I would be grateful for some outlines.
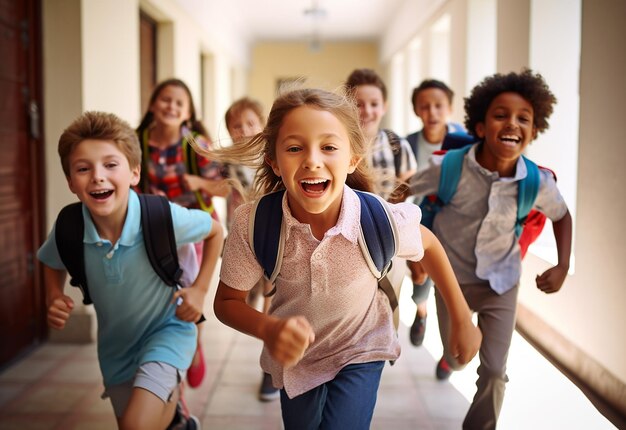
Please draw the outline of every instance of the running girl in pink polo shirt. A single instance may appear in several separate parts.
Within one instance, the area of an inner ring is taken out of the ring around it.
[[[285,429],[369,429],[384,361],[398,359],[400,349],[387,296],[377,286],[377,280],[369,269],[358,245],[360,202],[353,189],[371,191],[370,178],[362,160],[365,155],[365,145],[355,105],[343,96],[317,89],[300,89],[280,96],[274,103],[265,129],[248,142],[209,152],[211,159],[252,164],[263,153],[264,161],[259,168],[254,190],[261,194],[285,188],[282,204],[285,245],[280,273],[275,282],[276,290],[268,315],[246,305],[246,294],[264,274],[250,246],[248,228],[252,205],[244,204],[237,209],[225,247],[219,285],[214,304],[215,313],[221,322],[264,341],[261,364],[264,371],[271,374],[274,385],[281,390],[282,417]],[[450,345],[460,360],[467,362],[474,356],[481,342],[481,333],[471,322],[470,313],[443,249],[431,232],[420,225],[420,209],[414,204],[389,204],[398,229],[398,257],[421,261],[436,282],[450,312],[454,333]]]

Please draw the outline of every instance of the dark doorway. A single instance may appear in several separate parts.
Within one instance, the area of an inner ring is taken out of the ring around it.
[[[0,124],[0,219],[0,272],[3,276],[0,288],[0,368],[43,340],[46,335],[44,297],[39,266],[36,262],[36,250],[42,239],[44,190],[42,186],[43,170],[43,141],[41,136],[42,122],[40,113],[41,99],[41,0],[5,0],[0,3]]]
[[[157,22],[144,12],[140,10],[140,39],[140,71],[141,103],[141,110],[142,114],[148,109],[148,105],[151,94],[157,83]]]

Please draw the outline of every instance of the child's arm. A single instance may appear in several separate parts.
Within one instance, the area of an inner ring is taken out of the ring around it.
[[[194,191],[202,189],[212,196],[226,197],[231,192],[231,187],[227,179],[210,179],[199,176],[188,174],[184,174],[184,181],[189,190]]]
[[[290,367],[295,365],[300,361],[309,345],[314,341],[315,337],[312,327],[305,317],[299,316],[282,319],[259,312],[246,303],[247,292],[234,289],[220,281],[214,302],[214,310],[218,319],[225,324],[239,331],[263,340],[273,358],[285,367]]]
[[[211,230],[209,234],[204,240],[202,261],[198,275],[191,288],[184,288],[176,292],[172,298],[175,303],[179,297],[183,297],[183,302],[176,310],[176,316],[180,319],[185,321],[194,322],[198,321],[201,317],[203,310],[204,302],[222,247],[224,239],[223,229],[220,223],[216,221],[212,221]]]
[[[557,247],[558,261],[557,265],[549,269],[542,274],[536,277],[536,283],[538,288],[545,293],[549,294],[559,291],[563,284],[567,275],[569,268],[569,263],[571,251],[572,233],[572,219],[568,210],[565,215],[559,220],[553,223],[553,229]]]
[[[471,322],[471,312],[461,291],[447,256],[441,244],[431,231],[420,224],[420,228],[424,250],[424,256],[421,262],[425,270],[432,278],[447,307],[451,320],[450,351],[460,364],[468,363],[476,354],[480,346],[482,338],[481,331]]]
[[[70,313],[74,306],[73,300],[68,296],[63,293],[67,271],[54,269],[46,265],[43,265],[44,271],[44,280],[46,292],[47,321],[49,326],[56,329],[63,329],[67,320],[69,319]]]

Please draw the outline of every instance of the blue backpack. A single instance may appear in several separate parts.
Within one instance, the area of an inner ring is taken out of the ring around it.
[[[441,171],[438,191],[436,195],[427,196],[420,205],[422,212],[422,224],[428,228],[432,229],[434,218],[439,211],[445,204],[449,203],[456,192],[460,178],[465,156],[473,145],[469,145],[462,148],[449,150],[445,154],[441,166]],[[515,230],[516,238],[520,237],[524,228],[528,215],[532,208],[538,193],[540,180],[539,175],[539,168],[535,163],[523,156],[522,156],[528,172],[526,177],[519,182],[518,187],[517,212]]]
[[[358,242],[364,257],[372,273],[378,280],[378,286],[386,294],[393,312],[397,310],[398,298],[390,281],[386,276],[392,266],[392,259],[397,253],[397,229],[386,203],[381,198],[370,193],[355,190],[361,202],[360,231]],[[265,277],[274,284],[274,288],[267,296],[273,295],[276,291],[275,281],[281,269],[284,247],[284,230],[282,206],[283,197],[285,190],[281,190],[265,195],[257,201],[251,212],[249,229],[250,233],[249,242],[258,262],[263,268]]]

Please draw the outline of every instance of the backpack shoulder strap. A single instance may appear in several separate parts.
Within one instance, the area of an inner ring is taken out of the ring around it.
[[[527,172],[526,177],[519,181],[518,188],[517,211],[517,216],[515,228],[516,237],[520,237],[523,230],[524,224],[529,213],[533,206],[538,193],[540,180],[539,173],[539,169],[537,165],[526,157],[522,156],[526,166]]]
[[[377,279],[385,275],[391,260],[396,255],[396,246],[397,228],[393,219],[383,200],[371,193],[354,190],[361,201],[361,212],[360,217],[361,233],[359,237],[359,242],[361,245],[367,262],[370,269]]]
[[[418,155],[418,144],[421,132],[422,131],[418,131],[407,136],[406,139],[410,146],[416,159],[417,159]]]
[[[439,185],[437,196],[441,203],[445,205],[450,202],[450,201],[456,192],[461,174],[464,157],[472,146],[467,146],[462,148],[447,151],[442,161]]]
[[[397,227],[385,202],[381,198],[370,193],[354,190],[361,201],[360,228],[360,234],[358,238],[358,242],[367,264],[371,271],[378,280],[378,285],[388,297],[392,311],[398,307],[398,299],[395,290],[386,276],[391,266],[392,260],[398,250],[396,245],[398,236]]]
[[[198,160],[198,154],[197,154],[188,140],[187,135],[182,137],[182,151],[183,159],[187,173],[198,176],[201,176]],[[204,199],[203,195],[200,190],[196,190],[194,193],[199,206],[203,210],[212,214],[213,214],[215,210],[212,200],[210,204],[207,204]],[[198,137],[199,133],[191,130],[191,134],[194,139]]]
[[[284,232],[282,206],[283,197],[285,190],[280,190],[264,196],[257,200],[251,211],[249,229],[249,242],[257,260],[262,267],[266,278],[274,283],[280,271],[282,261],[284,246]],[[275,287],[274,290],[269,295],[275,293]]]
[[[402,154],[400,137],[393,131],[388,129],[383,129],[388,138],[389,143],[391,147],[394,158],[394,166],[396,177],[399,176],[402,165]]]
[[[456,132],[450,132],[446,134],[442,143],[441,149],[447,150],[458,149],[477,142],[478,140],[469,134],[462,131]]]
[[[144,242],[149,260],[154,270],[161,279],[169,286],[173,287],[177,285],[182,274],[182,270],[179,265],[170,205],[168,201],[164,196],[145,194],[138,194],[141,208],[141,224],[143,232]]]
[[[199,175],[199,169],[198,162],[195,151],[185,135],[182,137],[183,155],[186,168],[188,172],[195,175]],[[198,137],[198,133],[192,130],[191,134],[194,139]]]
[[[61,210],[57,218],[55,226],[55,239],[57,248],[59,255],[71,278],[70,283],[72,286],[79,287],[83,294],[83,303],[87,305],[92,303],[88,290],[85,270],[83,241],[84,237],[84,221],[82,211],[82,203],[78,202],[66,206]]]

